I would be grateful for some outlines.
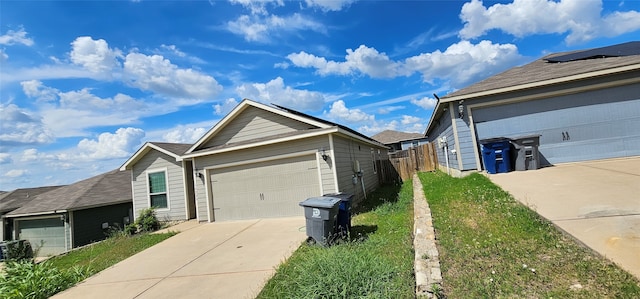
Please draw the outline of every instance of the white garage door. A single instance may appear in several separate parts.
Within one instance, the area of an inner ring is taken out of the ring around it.
[[[18,233],[18,238],[28,240],[34,250],[34,254],[38,253],[38,256],[46,256],[58,254],[66,251],[65,240],[65,229],[64,222],[58,217],[52,218],[26,220],[21,220],[17,221]]]
[[[257,163],[212,170],[211,178],[215,221],[267,218],[289,216],[303,216],[303,209],[297,204],[307,198],[321,195],[320,184],[318,176],[318,167],[315,155],[310,155]]]

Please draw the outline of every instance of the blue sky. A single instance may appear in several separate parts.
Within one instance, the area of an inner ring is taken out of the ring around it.
[[[527,63],[549,53],[603,46],[640,39],[640,1],[561,0],[467,1],[373,1],[337,0],[272,1],[233,0],[184,2],[162,1],[0,1],[0,190],[72,183],[117,168],[146,141],[193,143],[244,98],[281,105],[348,126],[368,136],[387,129],[411,132],[424,132],[435,104],[434,93],[442,96],[512,67]]]

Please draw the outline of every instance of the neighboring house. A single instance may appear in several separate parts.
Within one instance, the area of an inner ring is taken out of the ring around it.
[[[155,207],[158,220],[164,221],[196,219],[196,204],[194,190],[192,160],[186,160],[181,157],[193,144],[187,144],[147,142],[129,159],[125,163],[121,170],[131,170],[131,183],[135,218],[143,208]]]
[[[17,189],[13,191],[7,192],[0,195],[0,221],[2,224],[2,229],[0,229],[0,241],[7,240],[12,240],[13,222],[5,218],[4,215],[25,205],[38,195],[61,187],[63,186],[49,186],[47,187],[27,188]]]
[[[550,165],[558,163],[640,155],[640,59],[640,42],[632,42],[618,45],[590,50],[551,54],[524,66],[514,68],[475,84],[452,93],[439,100],[425,133],[429,140],[440,145],[438,161],[442,164],[446,160],[444,146],[448,148],[447,154],[450,166],[456,175],[483,170],[480,140],[497,137],[516,137],[526,135],[541,135],[539,150],[542,165]]]
[[[418,133],[410,133],[391,130],[385,130],[371,137],[373,139],[379,142],[384,144],[390,148],[390,152],[404,150],[426,144],[428,143],[428,138],[422,134]]]
[[[189,219],[192,215],[185,212],[183,207],[189,203],[191,183],[195,197],[196,217],[199,221],[218,221],[304,215],[298,203],[310,197],[337,192],[352,193],[356,204],[379,185],[377,161],[388,159],[386,146],[346,127],[279,106],[271,106],[245,99],[195,143],[181,155],[163,152],[157,143],[147,143],[134,156],[124,163],[120,170],[130,169],[133,173],[132,182],[134,193],[135,215],[142,209],[154,205],[158,194],[163,206],[157,211],[174,219]],[[180,211],[174,212],[176,206]]]
[[[122,228],[129,223],[132,216],[132,200],[130,184],[131,173],[115,170],[103,174],[40,194],[27,203],[5,215],[6,219],[12,222],[14,239],[27,239],[39,256],[48,256],[65,252],[75,247],[81,246],[107,238],[109,227],[117,227]]]

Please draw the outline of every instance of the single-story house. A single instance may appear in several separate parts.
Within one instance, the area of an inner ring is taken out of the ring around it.
[[[596,49],[551,54],[523,66],[516,67],[443,97],[438,101],[425,133],[429,140],[440,145],[438,160],[444,169],[447,160],[453,175],[463,175],[467,172],[484,170],[480,144],[481,140],[499,137],[513,138],[529,135],[539,135],[539,166],[552,165],[558,163],[640,155],[640,69],[640,42],[635,41]]]
[[[379,142],[384,144],[390,148],[390,152],[406,150],[410,148],[415,147],[429,143],[427,136],[426,138],[423,134],[417,133],[411,133],[403,132],[392,130],[386,130],[372,136],[371,138]]]
[[[4,215],[7,220],[13,222],[13,239],[23,239],[28,240],[38,256],[46,256],[58,254],[106,238],[110,227],[117,227],[122,228],[132,220],[132,200],[130,184],[131,173],[114,170],[109,172],[37,195],[32,200],[18,208]]]
[[[154,206],[159,216],[175,220],[195,217],[200,221],[218,221],[304,215],[299,203],[308,198],[330,193],[342,192],[352,194],[356,204],[379,185],[378,161],[388,159],[386,146],[349,128],[280,106],[268,105],[245,99],[196,142],[178,154],[184,145],[173,144],[175,150],[169,150],[170,144],[147,143],[122,165],[121,170],[131,170],[135,216],[142,209]]]
[[[63,186],[46,186],[48,187],[27,188],[23,188],[4,193],[0,195],[0,221],[2,224],[2,229],[0,229],[0,241],[8,240],[12,240],[13,222],[4,217],[4,215],[25,205],[38,195],[61,187]]]

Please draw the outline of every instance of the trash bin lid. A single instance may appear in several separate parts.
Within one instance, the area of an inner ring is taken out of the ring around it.
[[[353,195],[352,194],[342,193],[332,193],[328,194],[324,194],[323,197],[329,197],[338,198],[342,201],[345,202],[349,202],[353,199]]]
[[[499,142],[509,141],[511,139],[504,137],[494,137],[496,138],[492,138],[482,139],[478,141],[482,144],[498,143]]]
[[[332,208],[338,204],[341,200],[340,198],[332,197],[327,197],[321,196],[323,197],[315,197],[309,198],[304,201],[299,203],[300,206],[306,207],[327,208]]]

